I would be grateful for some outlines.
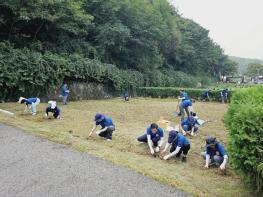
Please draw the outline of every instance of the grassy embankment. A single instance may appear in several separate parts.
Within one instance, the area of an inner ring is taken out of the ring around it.
[[[217,169],[203,170],[204,161],[200,158],[200,153],[203,149],[204,145],[204,140],[207,135],[214,135],[224,144],[226,144],[226,132],[222,122],[222,118],[227,109],[227,106],[219,103],[195,103],[195,109],[198,113],[198,116],[203,119],[212,121],[203,126],[198,136],[190,139],[191,143],[191,148],[187,164],[175,159],[168,161],[160,160],[149,155],[147,145],[138,143],[135,138],[144,133],[146,128],[151,122],[155,122],[163,117],[177,124],[180,119],[173,117],[172,113],[175,109],[177,101],[170,99],[133,99],[129,102],[125,102],[119,99],[114,99],[110,100],[72,102],[67,106],[62,107],[63,120],[51,120],[43,119],[45,104],[41,104],[37,107],[39,112],[37,116],[33,116],[23,113],[24,106],[16,103],[8,103],[0,104],[0,108],[8,110],[15,113],[15,116],[8,116],[4,114],[0,114],[0,122],[15,126],[35,135],[47,138],[56,142],[66,144],[73,148],[111,161],[119,165],[128,167],[145,175],[190,193],[196,196],[216,196],[220,197],[235,196],[251,196],[248,189],[245,188],[240,179],[230,168],[225,175],[220,174]],[[85,139],[92,126],[93,117],[96,112],[105,113],[112,117],[117,126],[117,130],[114,135],[114,140],[111,142],[107,142],[95,136],[88,140]],[[165,137],[167,141],[167,130]]]

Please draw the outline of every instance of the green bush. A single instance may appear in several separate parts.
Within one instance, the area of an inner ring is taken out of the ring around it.
[[[263,191],[263,86],[258,87],[240,90],[235,93],[232,98],[230,106],[226,115],[225,116],[224,121],[229,131],[229,144],[228,146],[230,155],[230,159],[232,166],[248,180],[253,184],[257,186],[258,191]]]
[[[170,87],[140,87],[137,92],[138,96],[146,97],[159,98],[167,98],[169,97],[174,98],[178,97],[180,89],[182,89],[182,88]],[[186,91],[191,99],[200,99],[202,94],[205,90],[206,89],[190,88],[183,88]],[[210,96],[212,100],[219,101],[220,99],[220,94],[221,90],[219,89],[215,90],[211,90],[211,92]],[[231,90],[229,96],[231,96],[231,92],[232,92]]]
[[[0,100],[11,100],[16,99],[19,95],[45,97],[48,92],[52,92],[53,89],[58,89],[64,80],[69,82],[71,81],[90,82],[101,83],[109,87],[114,91],[113,94],[128,90],[132,93],[136,88],[144,86],[154,86],[163,87],[176,86],[193,87],[203,79],[178,71],[170,70],[165,70],[161,71],[157,70],[152,70],[143,72],[127,69],[123,70],[115,66],[115,65],[103,63],[97,60],[85,58],[81,55],[75,54],[68,55],[64,54],[59,54],[48,52],[42,53],[31,50],[27,48],[15,48],[14,45],[7,42],[0,42]],[[163,96],[164,97],[171,96],[168,91],[167,96],[163,95],[153,95],[153,97]],[[198,95],[192,95],[195,97],[200,96],[199,92]]]
[[[42,54],[42,53],[32,51],[26,48],[20,49],[15,49],[10,43],[0,42],[0,99],[6,100],[7,99],[16,99],[19,95],[30,96],[37,96],[44,97],[48,91],[61,86],[63,80],[72,81],[78,81],[102,83],[113,87],[116,92],[128,89],[134,89],[140,86],[144,85],[144,81],[143,76],[140,72],[131,70],[122,70],[113,65],[108,64],[104,64],[99,61],[85,58],[79,55],[74,54],[69,56],[47,53]]]

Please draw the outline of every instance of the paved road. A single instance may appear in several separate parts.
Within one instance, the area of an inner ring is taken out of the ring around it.
[[[47,140],[27,134],[17,129],[0,124],[0,197],[13,197],[17,196],[22,197],[45,197],[49,196],[76,197],[107,196],[111,197],[116,196],[123,196],[128,197],[132,196],[141,197],[188,196],[172,187],[163,185],[153,180],[135,172],[125,168],[117,166],[111,163],[71,149],[63,145],[53,143]]]

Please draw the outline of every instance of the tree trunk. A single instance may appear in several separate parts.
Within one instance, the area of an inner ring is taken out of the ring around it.
[[[41,24],[37,29],[34,34],[33,41],[35,41],[37,36],[37,35],[42,27],[43,27],[44,23],[43,21]]]

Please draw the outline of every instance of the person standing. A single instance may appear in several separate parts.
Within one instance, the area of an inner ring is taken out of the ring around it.
[[[227,88],[223,89],[220,93],[221,99],[221,101],[223,104],[228,102],[228,94],[229,92]]]
[[[202,93],[201,98],[201,100],[204,101],[210,101],[210,97],[211,91],[210,90],[206,90]]]
[[[183,121],[185,114],[186,111],[187,117],[190,117],[190,113],[193,112],[193,109],[191,100],[187,99],[188,100],[184,100],[180,103],[179,110],[180,108],[180,113],[177,115],[182,117],[181,118]]]
[[[178,99],[184,101],[184,100],[188,100],[189,99],[188,96],[187,92],[186,92],[182,89],[181,88],[180,93],[178,97]]]
[[[65,105],[67,105],[67,101],[69,93],[70,92],[66,83],[63,83],[62,88],[62,99],[63,97],[62,103]]]
[[[26,104],[25,111],[26,112],[31,111],[32,115],[36,115],[37,110],[37,106],[40,102],[40,99],[36,97],[34,98],[27,98],[29,99],[22,97],[20,97],[18,103],[22,104],[24,103]]]
[[[137,138],[137,139],[139,142],[143,142],[148,143],[148,144],[150,151],[150,152],[153,156],[154,154],[159,152],[161,147],[163,143],[164,136],[164,132],[162,128],[159,127],[156,123],[152,123],[146,130],[146,134],[143,135]]]
[[[181,116],[182,121],[184,119],[185,113],[185,111],[188,117],[190,116],[190,112],[194,111],[193,110],[192,106],[192,102],[189,98],[187,92],[186,92],[182,89],[181,88],[180,93],[178,97],[179,103],[178,102],[179,108],[179,113],[176,115]]]

